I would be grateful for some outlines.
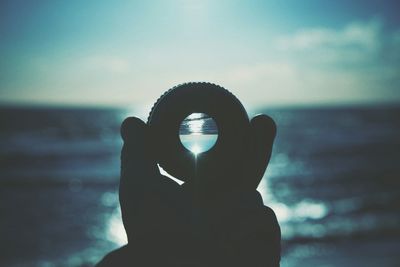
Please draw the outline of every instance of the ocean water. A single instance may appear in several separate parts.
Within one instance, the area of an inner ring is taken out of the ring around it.
[[[264,203],[273,208],[276,213],[282,229],[282,267],[310,266],[400,266],[400,126],[400,107],[345,107],[339,108],[288,108],[257,110],[274,118],[278,127],[278,133],[269,167],[258,189],[263,196]],[[126,243],[126,239],[121,220],[117,194],[119,174],[119,155],[122,143],[119,136],[119,126],[126,115],[136,113],[123,109],[3,108],[0,114],[0,266],[91,266],[107,252]]]
[[[204,113],[192,113],[183,120],[179,128],[179,134],[180,140],[183,146],[190,151],[196,155],[207,151],[211,149],[215,144],[218,138],[218,128],[213,118],[208,115]]]

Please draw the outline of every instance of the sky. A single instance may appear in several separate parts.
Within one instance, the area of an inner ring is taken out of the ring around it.
[[[123,106],[128,105],[144,106],[150,105],[166,90],[183,82],[204,81],[216,83],[231,91],[247,106],[290,105],[358,104],[369,103],[400,103],[400,17],[398,13],[400,4],[395,1],[319,1],[203,0],[143,1],[49,1],[0,0],[0,103],[6,104]]]

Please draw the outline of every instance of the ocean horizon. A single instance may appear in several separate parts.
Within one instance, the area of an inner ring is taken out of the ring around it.
[[[282,230],[282,267],[311,266],[398,266],[400,259],[398,252],[400,245],[400,189],[400,137],[400,105],[366,106],[292,107],[276,107],[255,110],[251,113],[265,113],[276,121],[278,131],[270,164],[258,189],[262,196],[265,204],[275,211]],[[120,125],[125,117],[139,115],[126,108],[17,107],[3,106],[0,110],[0,207],[2,216],[0,222],[0,265],[13,267],[20,266],[91,266],[107,253],[127,242],[121,219],[118,198],[121,140],[119,133]]]

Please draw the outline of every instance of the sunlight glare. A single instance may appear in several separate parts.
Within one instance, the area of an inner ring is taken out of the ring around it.
[[[195,156],[197,156],[202,150],[202,148],[197,144],[193,145],[190,149],[192,151]]]
[[[127,244],[127,236],[122,222],[121,211],[119,207],[113,212],[108,222],[108,231],[107,236],[108,240],[120,246]]]

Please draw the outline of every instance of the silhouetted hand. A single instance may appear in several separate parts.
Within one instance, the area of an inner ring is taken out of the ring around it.
[[[124,226],[128,237],[128,245],[108,254],[97,266],[279,266],[280,256],[280,229],[274,213],[270,208],[264,206],[260,195],[256,189],[264,173],[269,161],[276,132],[276,125],[270,117],[260,114],[251,120],[251,131],[247,139],[247,149],[243,153],[243,160],[241,166],[232,166],[227,175],[236,177],[221,177],[221,181],[232,181],[224,187],[217,186],[201,193],[204,201],[199,203],[194,199],[195,186],[189,183],[181,185],[160,174],[158,166],[154,157],[150,129],[144,122],[137,118],[128,118],[122,123],[121,132],[124,143],[121,155],[120,201]]]

